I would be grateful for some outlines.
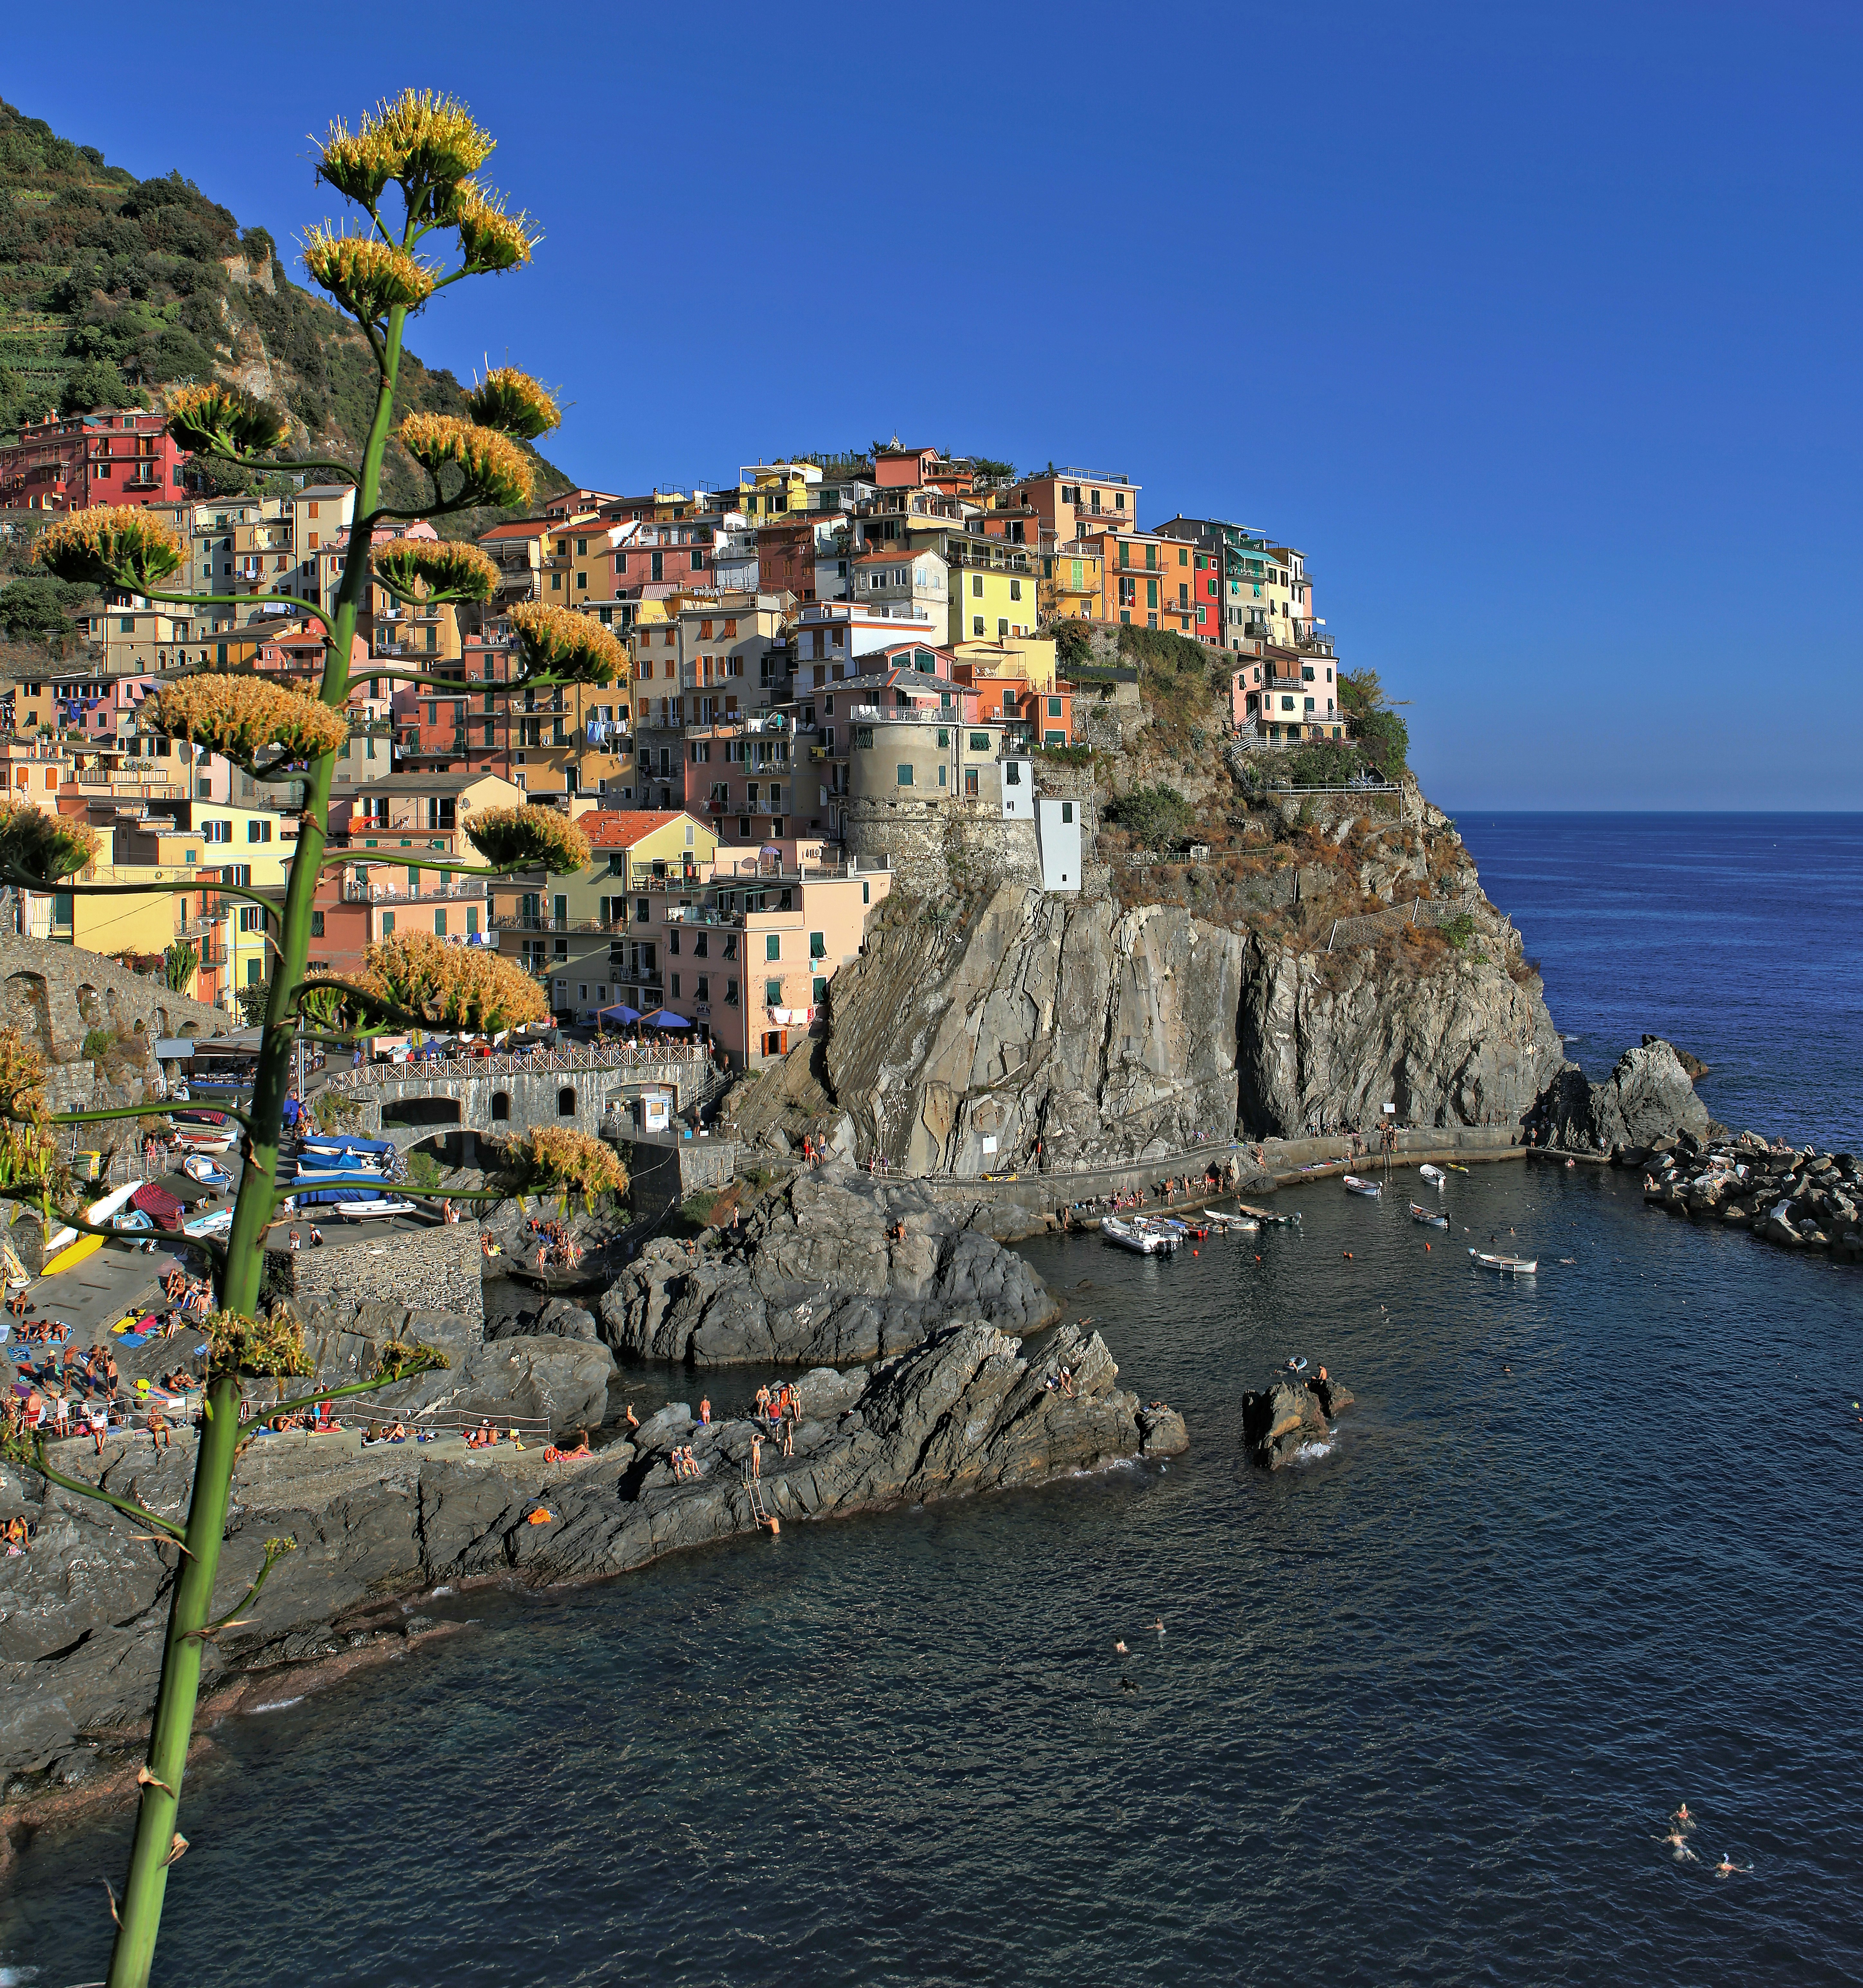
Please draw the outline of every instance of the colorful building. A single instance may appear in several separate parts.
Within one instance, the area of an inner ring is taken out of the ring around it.
[[[62,513],[105,505],[171,504],[184,495],[185,456],[167,434],[163,413],[137,410],[57,417],[22,424],[16,441],[0,447],[0,508]]]

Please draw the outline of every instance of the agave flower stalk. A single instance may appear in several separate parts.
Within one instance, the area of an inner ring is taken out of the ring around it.
[[[147,1988],[170,1875],[205,1652],[213,1635],[253,1598],[283,1542],[271,1542],[259,1581],[215,1599],[240,1434],[241,1374],[296,1371],[298,1356],[275,1342],[258,1307],[265,1242],[279,1202],[278,1152],[302,1004],[327,984],[307,979],[311,912],[327,848],[329,796],[349,692],[350,647],[377,567],[370,550],[380,522],[529,500],[535,468],[524,445],[556,424],[556,401],[526,376],[502,368],[474,389],[461,414],[418,411],[396,420],[406,319],[464,277],[512,270],[528,263],[539,236],[476,178],[495,144],[454,98],[409,90],[347,128],[333,125],[322,148],[318,176],[367,217],[359,230],[323,225],[304,238],[306,272],[356,323],[378,366],[374,407],[359,463],[313,465],[355,483],[353,522],[334,601],[292,606],[325,631],[325,659],[313,693],[243,675],[175,674],[160,705],[165,726],[262,769],[291,760],[305,767],[299,835],[282,898],[228,888],[276,917],[276,961],[267,993],[252,1100],[242,1112],[245,1164],[229,1235],[211,1251],[220,1311],[185,1527],[109,1980],[110,1988]],[[540,998],[529,979],[485,956],[404,946],[374,949],[360,985],[316,1002],[316,1020],[353,1041],[384,1010],[494,1023],[533,1013]],[[44,536],[39,556],[50,571],[192,608],[249,601],[164,590],[182,565],[179,542],[147,512],[94,510],[61,520]],[[124,1113],[46,1114],[28,1066],[0,1042],[0,1195],[49,1209],[76,1192],[57,1171],[45,1127]],[[248,393],[210,384],[171,398],[170,430],[196,452],[265,467],[288,435],[286,418]],[[67,823],[45,829],[0,813],[0,877],[42,891],[146,890],[82,882],[93,855]],[[472,550],[402,539],[381,562],[392,590],[451,599],[482,598],[487,576]],[[610,681],[625,659],[611,637],[539,620],[522,642],[531,671],[541,681]],[[384,456],[397,437],[430,477],[432,502],[415,513],[383,502]],[[547,864],[574,854],[580,837],[509,831],[483,853]],[[369,1381],[313,1390],[308,1401],[363,1392],[436,1364],[426,1348],[389,1348],[392,1364]],[[556,1177],[582,1187],[608,1178],[594,1155],[570,1156]],[[432,238],[451,234],[451,269]]]

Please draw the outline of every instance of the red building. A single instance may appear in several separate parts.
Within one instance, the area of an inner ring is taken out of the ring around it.
[[[160,413],[113,411],[25,424],[15,445],[0,448],[0,507],[63,513],[102,505],[171,503],[184,495],[184,465],[188,458],[165,431],[164,417]]]

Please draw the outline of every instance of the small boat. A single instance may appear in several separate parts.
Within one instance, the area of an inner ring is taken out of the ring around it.
[[[1441,1167],[1429,1163],[1424,1163],[1418,1167],[1419,1178],[1433,1186],[1440,1188],[1445,1184],[1446,1176]]]
[[[1481,1252],[1472,1248],[1468,1251],[1472,1259],[1478,1266],[1504,1274],[1530,1274],[1537,1272],[1537,1259],[1527,1259],[1512,1256]]]
[[[1109,1242],[1131,1252],[1148,1256],[1172,1252],[1178,1246],[1177,1239],[1148,1226],[1141,1226],[1138,1222],[1129,1222],[1112,1215],[1101,1219],[1101,1232]]]
[[[1238,1202],[1238,1208],[1242,1215],[1259,1224],[1273,1226],[1297,1226],[1302,1219],[1300,1212],[1278,1212]]]
[[[188,1178],[198,1184],[218,1190],[231,1186],[231,1176],[217,1167],[203,1155],[191,1151],[182,1161],[182,1170]]]
[[[306,1212],[314,1206],[340,1219],[355,1220],[382,1219],[420,1212],[415,1203],[402,1198],[349,1186],[320,1188],[296,1197],[299,1212]]]
[[[1412,1202],[1409,1205],[1409,1213],[1413,1222],[1446,1230],[1450,1226],[1448,1216]]]
[[[1243,1234],[1258,1233],[1261,1224],[1259,1218],[1237,1215],[1233,1215],[1213,1212],[1207,1212],[1205,1219],[1219,1232]]]
[[[67,1227],[53,1236],[52,1241],[56,1244],[59,1234],[75,1239],[48,1257],[40,1273],[42,1278],[56,1275],[83,1262],[102,1248],[103,1238],[96,1236],[78,1236]]]
[[[1452,1162],[1445,1164],[1448,1172],[1466,1175],[1469,1174],[1469,1169],[1467,1166]]]
[[[1284,1371],[1295,1374],[1304,1372],[1308,1366],[1308,1360],[1303,1356],[1290,1356],[1283,1364]]]
[[[1348,1174],[1344,1177],[1344,1185],[1347,1192],[1375,1199],[1381,1194],[1381,1184]]]
[[[185,1222],[183,1226],[183,1234],[198,1239],[216,1236],[229,1232],[234,1218],[234,1209],[224,1208]]]

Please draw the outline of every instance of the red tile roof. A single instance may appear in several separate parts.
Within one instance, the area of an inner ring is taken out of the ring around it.
[[[593,847],[602,848],[631,847],[651,833],[682,818],[697,820],[687,815],[685,810],[653,811],[603,810],[585,812],[577,820]]]

